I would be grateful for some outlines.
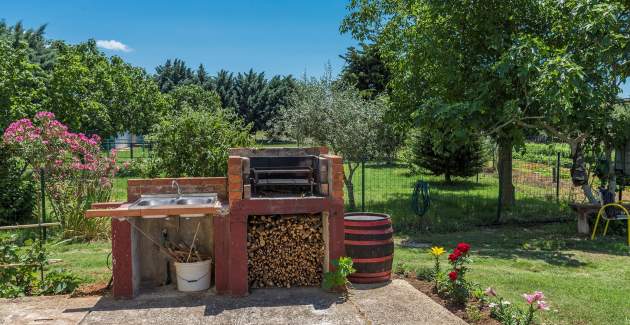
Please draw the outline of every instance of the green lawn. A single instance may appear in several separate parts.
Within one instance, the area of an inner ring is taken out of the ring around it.
[[[577,235],[574,222],[531,227],[504,226],[500,228],[475,229],[470,231],[445,234],[424,234],[414,237],[398,238],[397,243],[404,239],[410,239],[419,242],[442,246],[450,250],[459,242],[471,243],[473,263],[469,278],[485,287],[492,286],[501,295],[512,302],[522,304],[521,293],[539,290],[544,291],[552,310],[542,314],[546,324],[630,324],[630,248],[626,245],[624,237],[608,237],[593,241]],[[427,252],[427,248],[405,248],[398,245],[395,254],[395,264],[403,263],[406,268],[412,269],[432,267],[432,258]],[[447,255],[443,255],[442,267],[448,267]]]
[[[51,244],[47,245],[47,250],[51,259],[62,259],[61,263],[55,264],[48,267],[49,269],[60,268],[65,268],[80,276],[84,283],[107,283],[111,275],[111,271],[107,268],[107,260],[108,254],[111,250],[111,242],[91,242],[89,243],[61,244],[57,245]],[[108,264],[111,268],[111,257]]]

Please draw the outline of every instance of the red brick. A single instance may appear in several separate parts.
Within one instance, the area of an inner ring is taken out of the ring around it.
[[[242,184],[242,179],[241,175],[230,175],[228,178],[228,183],[229,185],[236,184]]]
[[[236,192],[229,192],[229,202],[236,201],[242,200],[242,192],[238,191],[239,192],[234,191]]]
[[[239,182],[233,183],[231,181],[228,187],[228,190],[231,192],[242,192],[242,183]]]

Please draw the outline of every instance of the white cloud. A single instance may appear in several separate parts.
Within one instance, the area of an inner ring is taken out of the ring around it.
[[[116,40],[98,40],[97,39],[96,44],[98,47],[114,51],[129,52],[133,50],[128,46]]]

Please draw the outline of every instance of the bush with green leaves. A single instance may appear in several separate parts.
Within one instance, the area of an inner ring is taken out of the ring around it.
[[[12,298],[31,295],[54,294],[65,294],[73,292],[79,285],[81,281],[80,278],[68,271],[61,269],[49,271],[45,272],[43,282],[40,276],[40,267],[48,265],[47,258],[47,254],[44,246],[37,240],[28,239],[23,242],[23,246],[18,246],[18,235],[5,236],[0,236],[0,265],[4,266],[0,271],[0,298]]]
[[[199,111],[184,109],[181,113],[164,118],[161,122],[154,126],[152,133],[147,137],[153,145],[153,160],[168,177],[175,177],[222,176],[226,174],[228,153],[229,148],[253,145],[253,140],[250,135],[250,126],[222,110],[217,110],[213,112]]]
[[[408,142],[409,150],[408,162],[437,176],[444,175],[446,181],[451,182],[453,176],[466,177],[473,176],[481,171],[487,159],[480,136],[474,135],[468,135],[466,142],[461,142],[449,141],[449,137],[442,137],[436,136],[436,131],[414,130],[411,134]]]
[[[26,172],[25,166],[12,157],[8,151],[0,143],[0,225],[24,223],[31,219],[35,200],[34,196],[35,190],[35,184],[29,172]]]
[[[333,271],[324,273],[323,281],[322,284],[324,288],[328,290],[343,289],[349,282],[347,279],[348,276],[356,271],[353,267],[353,260],[349,257],[341,257],[332,261],[335,270]]]

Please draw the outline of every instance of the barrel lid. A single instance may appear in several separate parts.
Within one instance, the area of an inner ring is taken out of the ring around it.
[[[347,214],[344,216],[344,220],[351,221],[376,221],[389,219],[389,216],[385,214],[381,214],[359,213],[353,213],[351,214]]]

